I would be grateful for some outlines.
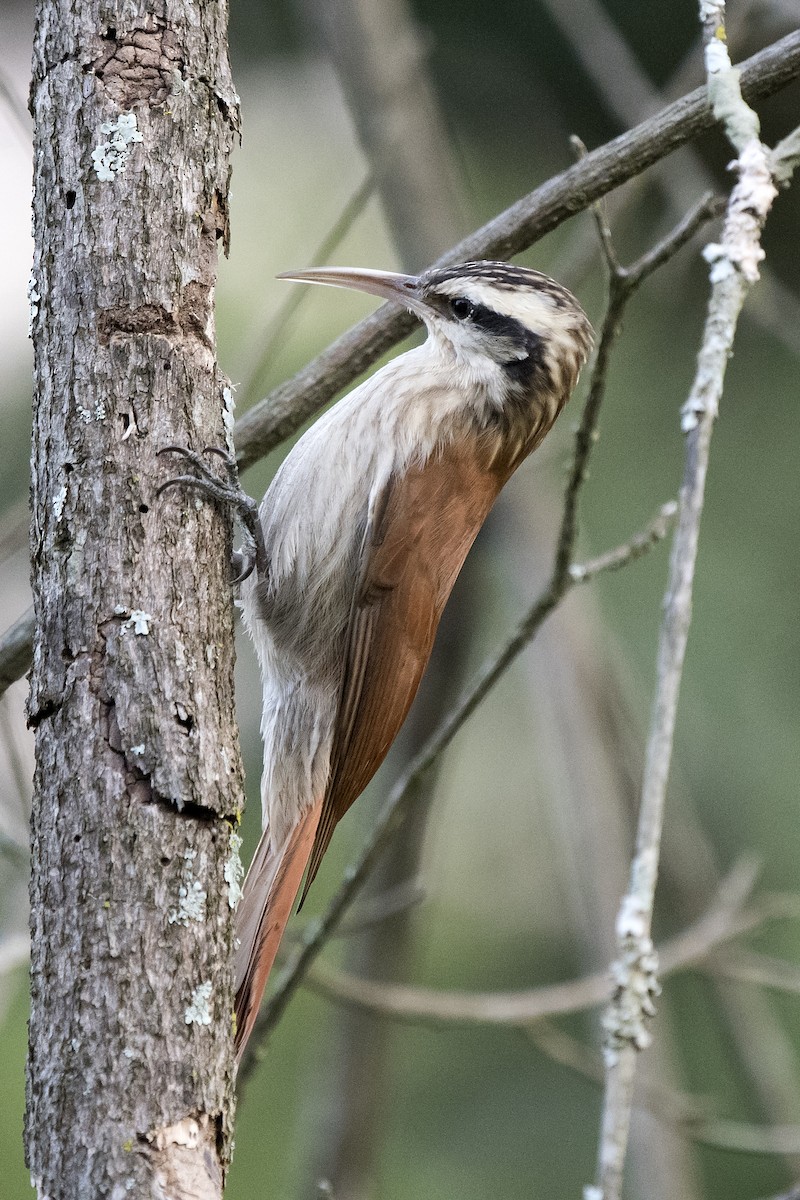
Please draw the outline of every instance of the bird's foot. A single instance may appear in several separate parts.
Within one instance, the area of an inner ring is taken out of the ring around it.
[[[194,472],[169,479],[158,488],[157,495],[161,496],[169,488],[175,486],[193,487],[233,511],[243,530],[243,547],[232,555],[233,583],[241,583],[255,570],[260,578],[266,570],[266,554],[257,503],[241,487],[235,458],[223,449],[211,446],[204,448],[203,455],[215,455],[222,461],[227,479],[222,479],[211,470],[202,456],[186,447],[171,445],[158,450],[158,455],[173,453],[181,456]]]

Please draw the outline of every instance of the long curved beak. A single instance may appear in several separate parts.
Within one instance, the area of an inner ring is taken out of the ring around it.
[[[364,268],[332,267],[320,267],[278,274],[277,278],[287,280],[343,287],[360,290],[399,304],[414,312],[423,319],[430,314],[430,309],[421,296],[418,277]]]

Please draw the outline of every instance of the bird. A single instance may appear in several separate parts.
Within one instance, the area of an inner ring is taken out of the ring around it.
[[[274,958],[302,884],[302,905],[337,824],[371,780],[400,730],[426,668],[440,617],[468,552],[504,484],[546,435],[574,389],[592,346],[592,328],[578,301],[564,286],[536,270],[502,261],[475,261],[430,269],[417,276],[364,268],[322,267],[283,273],[284,280],[357,289],[406,307],[428,330],[425,342],[395,358],[333,406],[304,433],[284,460],[258,507],[234,483],[214,483],[205,468],[199,486],[234,504],[250,533],[239,579],[241,612],[259,658],[263,695],[261,726],[264,754],[261,790],[263,831],[246,877],[237,913],[235,1051],[240,1060],[256,1020]]]

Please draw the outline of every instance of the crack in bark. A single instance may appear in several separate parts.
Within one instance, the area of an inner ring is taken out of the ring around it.
[[[27,717],[27,725],[29,729],[36,730],[41,723],[50,718],[60,711],[62,704],[62,700],[48,699],[34,712],[29,709]]]
[[[93,72],[111,99],[123,109],[127,109],[137,102],[144,102],[152,106],[163,103],[172,92],[177,81],[182,80],[185,63],[181,54],[177,36],[162,18],[151,14],[149,23],[151,27],[139,26],[127,31],[119,31],[114,27],[108,27],[101,38],[97,53],[85,70]]]
[[[185,819],[206,822],[229,821],[229,817],[219,813],[210,807],[194,801],[186,801],[160,793],[153,784],[151,775],[133,760],[131,749],[124,745],[122,734],[116,716],[116,704],[112,698],[104,699],[98,695],[97,700],[101,706],[101,733],[110,750],[118,759],[123,775],[125,790],[132,800],[142,805],[157,805]]]
[[[232,133],[238,137],[241,145],[241,134],[239,108],[239,100],[237,94],[227,97],[220,92],[214,80],[205,75],[198,75],[194,81],[206,88],[213,99],[221,115],[229,127]]]
[[[97,324],[98,339],[101,345],[107,345],[113,336],[126,336],[146,334],[160,334],[171,338],[180,332],[176,316],[161,305],[145,304],[135,308],[120,306],[99,310]]]
[[[212,201],[211,213],[214,217],[214,223],[215,241],[221,239],[224,253],[227,258],[230,251],[230,227],[228,197],[227,189],[230,183],[230,170],[225,192],[216,189]],[[218,104],[222,107],[223,102],[218,98]]]
[[[173,312],[158,304],[144,304],[136,307],[116,306],[99,310],[97,320],[98,343],[106,347],[113,338],[147,335],[160,335],[172,340],[183,338],[197,338],[206,349],[213,349],[207,330],[209,325],[211,306],[211,287],[199,281],[191,281],[183,290],[177,306]]]

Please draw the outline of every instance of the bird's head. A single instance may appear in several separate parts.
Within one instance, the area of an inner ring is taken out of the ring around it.
[[[405,306],[425,323],[434,350],[443,363],[458,372],[465,384],[488,390],[498,406],[545,398],[553,420],[571,392],[592,346],[592,326],[574,296],[558,282],[534,270],[505,262],[477,261],[430,270],[418,276],[355,268],[318,268],[282,274],[279,278],[354,288]]]

